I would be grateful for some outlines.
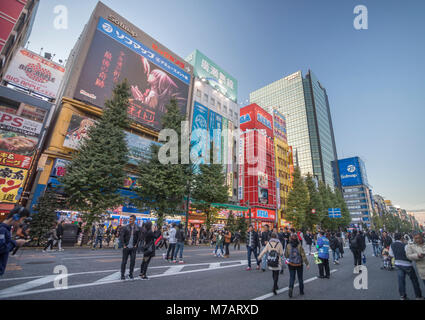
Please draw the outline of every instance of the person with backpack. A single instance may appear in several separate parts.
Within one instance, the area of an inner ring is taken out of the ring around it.
[[[183,264],[184,263],[183,258],[183,253],[185,238],[185,234],[181,227],[179,226],[177,226],[176,237],[177,242],[176,243],[176,249],[174,253],[174,258],[173,263],[177,263],[177,255],[179,254],[179,259],[178,263],[181,264]]]
[[[408,275],[412,283],[414,289],[415,295],[417,300],[423,300],[422,294],[417,276],[411,260],[407,256],[406,248],[407,244],[402,242],[402,233],[396,233],[394,237],[395,241],[390,245],[389,255],[395,258],[395,265],[397,269],[398,279],[398,284],[400,296],[400,300],[407,300],[406,289],[406,275]]]
[[[260,259],[267,254],[267,262],[268,268],[272,271],[273,285],[273,291],[274,295],[277,295],[279,273],[282,268],[281,258],[284,254],[282,245],[278,239],[277,233],[273,232],[270,236],[269,241],[263,249],[258,258]]]
[[[300,290],[300,295],[304,295],[303,269],[303,264],[305,264],[307,269],[309,269],[309,263],[306,256],[305,252],[301,244],[298,239],[297,235],[295,233],[291,235],[290,240],[286,247],[285,252],[286,264],[287,262],[290,275],[289,287],[288,294],[290,298],[292,298],[293,292],[296,276],[298,277],[298,281]]]
[[[321,230],[320,235],[320,236],[317,241],[318,256],[322,263],[318,264],[319,270],[319,278],[322,279],[326,278],[328,279],[330,278],[329,257],[329,241],[327,237],[325,236],[325,232]]]
[[[215,255],[218,257],[223,257],[224,253],[223,247],[224,239],[223,231],[221,230],[220,230],[217,235],[216,238],[216,246]]]
[[[351,234],[349,240],[349,246],[351,251],[352,251],[354,259],[354,266],[357,266],[362,264],[361,250],[362,246],[362,241],[361,236],[357,233],[357,229],[354,229]]]
[[[372,243],[373,251],[373,256],[377,257],[380,256],[379,247],[379,238],[375,231],[376,230],[372,230],[370,235],[370,239]]]
[[[104,224],[100,223],[102,224],[99,224],[96,233],[96,239],[94,244],[92,250],[95,250],[97,246],[98,242],[100,245],[100,249],[102,249],[103,242],[104,230]]]
[[[262,248],[266,247],[267,244],[270,239],[271,235],[271,231],[269,229],[269,225],[266,224],[264,227],[264,231],[261,234],[261,242]],[[264,272],[266,271],[267,257],[267,251],[266,253],[261,260],[262,262],[262,271]]]

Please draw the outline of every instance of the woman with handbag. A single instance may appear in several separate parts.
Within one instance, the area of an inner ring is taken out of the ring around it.
[[[156,256],[155,255],[155,236],[152,230],[152,223],[149,221],[145,223],[142,238],[144,240],[143,255],[143,260],[141,266],[140,277],[144,280],[148,280],[148,277],[146,275],[147,269],[152,257]]]

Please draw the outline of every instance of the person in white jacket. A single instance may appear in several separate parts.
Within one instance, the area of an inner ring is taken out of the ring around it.
[[[169,245],[166,256],[166,260],[169,262],[172,262],[177,241],[176,236],[175,222],[171,226],[170,230],[168,232],[168,237]],[[170,254],[171,252],[171,256]]]
[[[419,233],[414,236],[414,243],[406,245],[406,255],[409,260],[414,261],[416,262],[416,266],[419,276],[425,284],[425,245],[423,236]]]

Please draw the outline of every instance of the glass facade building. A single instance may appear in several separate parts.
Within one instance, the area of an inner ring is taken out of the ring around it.
[[[294,158],[294,164],[299,166],[302,174],[303,175],[311,174],[319,180],[323,181],[333,188],[334,186],[334,175],[332,161],[337,161],[337,154],[328,98],[325,88],[320,83],[315,75],[310,70],[304,78],[300,70],[251,93],[250,98],[250,103],[256,103],[269,112],[273,112],[275,108],[287,118],[287,129],[288,145],[293,146]]]

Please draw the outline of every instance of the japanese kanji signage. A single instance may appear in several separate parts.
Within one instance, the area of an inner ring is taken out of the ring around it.
[[[75,114],[73,114],[70,121],[67,132],[65,136],[64,142],[64,146],[71,149],[77,150],[82,141],[87,135],[90,127],[96,124],[95,120],[82,116]]]
[[[65,72],[65,69],[61,66],[34,53],[21,47],[17,52],[12,61],[4,77],[4,80],[20,86],[50,98],[56,98],[59,87]]]
[[[11,153],[7,152],[0,151],[0,165],[8,166],[13,167],[24,169],[29,169],[30,167],[31,162],[32,158],[28,156],[24,156]]]
[[[211,60],[199,51],[199,50],[195,50],[190,56],[185,59],[194,66],[194,75],[199,78],[203,78],[209,81],[210,84],[217,89],[224,95],[233,101],[237,103],[237,80],[230,75],[219,67]]]
[[[0,166],[0,202],[12,203],[16,203],[19,199],[20,194],[22,190],[28,171],[23,169],[3,166]]]

